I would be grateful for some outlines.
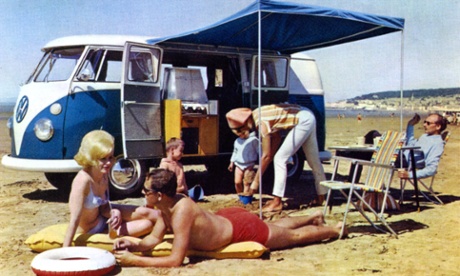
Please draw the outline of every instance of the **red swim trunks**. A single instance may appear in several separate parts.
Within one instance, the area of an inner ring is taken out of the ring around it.
[[[267,225],[256,215],[251,213],[243,208],[237,207],[232,207],[219,210],[216,214],[223,217],[228,219],[232,223],[233,229],[233,236],[232,243],[247,241],[254,241],[259,243],[265,245],[268,239],[269,233],[269,229]]]

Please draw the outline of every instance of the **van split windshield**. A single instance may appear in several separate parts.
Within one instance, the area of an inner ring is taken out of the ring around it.
[[[84,47],[73,47],[75,48],[56,49],[52,49],[46,52],[40,62],[36,69],[27,82],[28,84],[33,78],[35,82],[44,82],[63,81],[69,79],[76,65],[84,50]]]

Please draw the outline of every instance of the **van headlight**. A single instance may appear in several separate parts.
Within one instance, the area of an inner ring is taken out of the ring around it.
[[[13,121],[14,121],[13,117],[9,117],[6,126],[7,124],[7,126],[9,133],[10,138],[13,138]]]
[[[54,132],[54,128],[52,123],[51,120],[47,119],[48,118],[44,118],[39,120],[35,123],[34,132],[37,138],[42,141],[48,141],[53,136]]]

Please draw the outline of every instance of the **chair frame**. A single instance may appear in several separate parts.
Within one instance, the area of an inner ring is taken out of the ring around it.
[[[344,215],[342,227],[339,238],[342,238],[346,224],[346,220],[350,207],[351,203],[371,225],[378,230],[384,232],[388,232],[397,237],[397,233],[391,228],[385,219],[384,214],[386,204],[382,204],[381,210],[379,212],[370,206],[364,199],[366,192],[379,192],[384,194],[383,202],[386,203],[388,196],[390,186],[393,178],[394,164],[396,156],[403,144],[405,135],[402,133],[387,131],[381,138],[377,147],[374,152],[374,156],[378,155],[378,151],[391,149],[391,159],[384,163],[377,163],[373,157],[371,161],[335,156],[333,157],[334,163],[334,167],[331,180],[327,181],[323,181],[319,184],[329,188],[326,199],[326,204],[323,212],[325,216],[331,197],[332,190],[338,190],[347,198],[346,209]],[[351,165],[355,165],[351,182],[339,181],[335,180],[339,167],[340,161],[346,161]],[[376,225],[359,205],[361,201],[366,208],[374,214],[377,220],[379,220],[388,231],[386,231]],[[360,166],[362,167],[366,166],[369,167],[366,178],[363,184],[357,182],[358,171]],[[394,140],[392,144],[388,145],[388,143],[385,139],[389,136],[393,136]],[[352,200],[353,195],[357,198],[356,202]],[[343,190],[349,189],[348,194]],[[330,205],[330,212],[332,209],[332,205]]]
[[[421,194],[429,201],[436,204],[440,204],[443,205],[444,203],[436,194],[432,187],[434,183],[434,181],[436,174],[428,177],[424,179],[426,179],[431,178],[429,187],[422,179],[417,178],[417,183],[422,185],[437,201],[436,201],[432,199],[423,191],[419,189],[420,194]],[[404,200],[404,192],[407,181],[408,182],[414,186],[414,184],[413,179],[403,179],[400,183],[400,187],[401,193],[399,201],[399,204],[402,204]]]

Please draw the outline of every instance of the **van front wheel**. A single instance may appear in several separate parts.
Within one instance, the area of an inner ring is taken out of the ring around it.
[[[64,193],[67,195],[69,194],[73,180],[76,175],[76,173],[45,173],[45,176],[48,181],[52,186],[56,187],[59,191]]]
[[[142,187],[144,183],[146,174],[146,166],[143,161],[128,159],[124,159],[122,155],[117,156],[113,166],[112,167],[109,175],[111,195],[117,197],[125,197],[130,195],[134,195],[138,193]]]

